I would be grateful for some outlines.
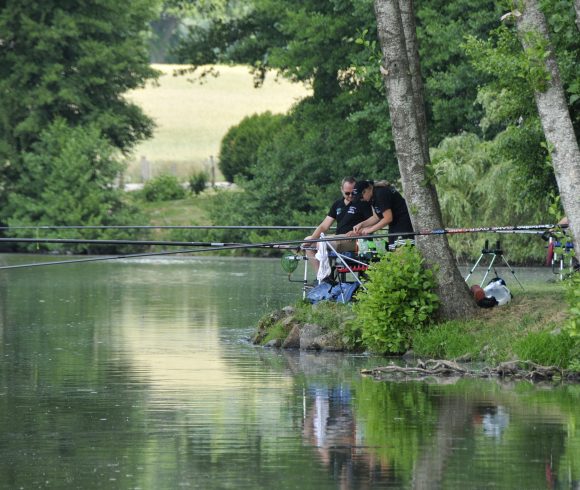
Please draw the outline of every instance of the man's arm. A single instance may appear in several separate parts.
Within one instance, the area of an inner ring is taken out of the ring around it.
[[[364,221],[358,224],[353,227],[353,231],[358,235],[365,234],[367,233],[362,233],[362,230],[371,227],[380,221],[379,217],[373,212],[373,216],[372,216],[368,218]]]
[[[326,216],[326,217],[319,225],[311,235],[305,238],[305,239],[309,240],[310,239],[316,239],[320,238],[321,234],[327,232],[335,221],[335,219],[330,216]]]
[[[387,209],[382,212],[383,217],[380,219],[375,215],[364,222],[363,221],[362,226],[358,229],[360,235],[367,235],[372,233],[383,228],[388,225],[393,221],[393,215],[391,209]],[[373,222],[375,223],[367,223],[372,217],[378,219]]]

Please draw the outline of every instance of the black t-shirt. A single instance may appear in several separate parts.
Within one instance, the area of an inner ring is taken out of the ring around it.
[[[390,186],[385,187],[375,186],[373,190],[373,197],[372,202],[374,209],[381,220],[383,216],[383,211],[390,209],[392,212],[393,220],[389,225],[389,233],[404,232],[413,232],[412,226],[405,199],[401,195],[394,187]]]
[[[343,197],[334,202],[329,211],[328,215],[336,220],[336,234],[344,234],[352,230],[355,225],[360,223],[373,215],[372,209],[369,203],[362,201],[349,203],[345,205]]]

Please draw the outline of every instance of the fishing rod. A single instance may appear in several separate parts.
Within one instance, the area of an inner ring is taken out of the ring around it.
[[[429,230],[423,230],[419,232],[415,232],[407,233],[407,235],[429,235],[452,234],[471,233],[492,232],[503,233],[527,231],[531,231],[548,230],[554,228],[567,228],[569,225],[560,224],[562,225],[554,224],[541,224],[537,225],[518,225],[508,226],[486,227],[456,228],[449,228]]]
[[[147,257],[163,256],[181,254],[191,253],[212,252],[216,250],[215,246],[210,247],[193,249],[186,249],[174,251],[146,252],[142,253],[97,257],[91,257],[58,261],[42,262],[4,266],[0,266],[0,270],[28,268],[45,266],[102,261]],[[292,248],[297,249],[303,243],[312,243],[343,240],[353,240],[353,237],[333,237],[331,238],[303,240],[295,240],[279,242],[268,242],[244,244],[224,244],[218,249],[223,250],[230,250],[256,248],[266,248],[287,249]]]
[[[564,229],[567,225],[543,224],[539,225],[528,225],[493,227],[451,228],[423,230],[416,232],[409,232],[391,233],[360,236],[331,237],[329,238],[293,240],[285,241],[238,244],[223,244],[217,243],[213,246],[173,251],[147,252],[143,253],[67,260],[63,261],[44,262],[6,266],[0,266],[0,270],[75,263],[90,262],[131,258],[172,255],[177,254],[209,252],[216,250],[216,246],[221,250],[229,250],[259,248],[292,248],[291,246],[306,243],[314,244],[320,242],[360,239],[369,239],[395,237],[432,236],[448,234],[476,233],[487,232],[498,232],[502,233],[526,230],[542,230],[551,229],[559,226]],[[32,241],[38,239],[26,239]]]
[[[131,229],[159,229],[202,230],[211,229],[240,230],[311,230],[316,228],[316,226],[288,226],[266,225],[262,226],[258,225],[89,225],[85,226],[79,225],[62,226],[42,225],[25,225],[20,226],[0,226],[0,230],[20,230],[24,229],[43,230],[56,230],[79,229],[118,229],[122,230]]]
[[[234,245],[242,245],[238,242],[225,243],[227,242],[204,242],[182,241],[155,241],[139,240],[117,239],[106,240],[94,239],[69,239],[47,238],[4,238],[0,237],[0,243],[43,243],[66,244],[82,244],[105,245],[137,245],[150,246],[154,245],[171,246],[219,247]]]
[[[28,225],[24,226],[0,226],[0,230],[32,229],[37,230],[96,229],[172,229],[193,230],[197,229],[252,230],[310,230],[316,228],[316,226],[251,225],[89,225],[85,226],[79,225],[62,226],[58,225]],[[450,228],[427,230],[423,230],[419,232],[409,232],[404,235],[456,234],[461,233],[488,232],[497,232],[501,233],[534,231],[544,230],[558,227],[563,228],[568,228],[567,224],[540,224],[538,225],[523,225],[492,227]]]
[[[185,241],[158,241],[115,239],[108,240],[92,239],[72,239],[16,237],[0,238],[0,242],[46,243],[91,244],[114,245],[127,245],[202,246],[206,247],[217,246],[222,247],[226,245],[244,245],[240,243]],[[377,235],[372,235],[376,238],[396,236],[416,236],[489,232],[502,233],[528,233],[539,234],[548,229],[552,229],[556,227],[567,228],[568,225],[542,224],[538,225],[524,225],[493,227],[450,228],[427,230],[422,230],[418,232],[406,232]],[[177,229],[263,229],[312,229],[307,227],[277,226],[161,226],[111,227],[89,226],[85,227],[67,226],[58,226],[52,227],[48,226],[36,227],[25,226],[16,228],[28,229],[32,228],[53,229],[72,229],[123,228],[154,228]],[[9,227],[0,227],[0,229],[9,229]]]

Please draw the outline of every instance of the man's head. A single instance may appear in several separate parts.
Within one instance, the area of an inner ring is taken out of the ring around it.
[[[354,187],[355,187],[356,181],[353,177],[347,177],[342,180],[341,189],[342,194],[344,199],[349,202],[352,200],[352,195]]]
[[[352,197],[354,201],[361,200],[369,202],[372,198],[373,192],[373,186],[374,182],[371,180],[361,180],[363,181],[358,181],[354,187]]]

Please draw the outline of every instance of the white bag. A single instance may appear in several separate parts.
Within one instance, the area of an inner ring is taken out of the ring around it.
[[[510,290],[507,287],[504,280],[498,277],[492,279],[488,285],[484,289],[486,297],[494,297],[498,303],[499,306],[504,305],[511,301],[512,297]]]

